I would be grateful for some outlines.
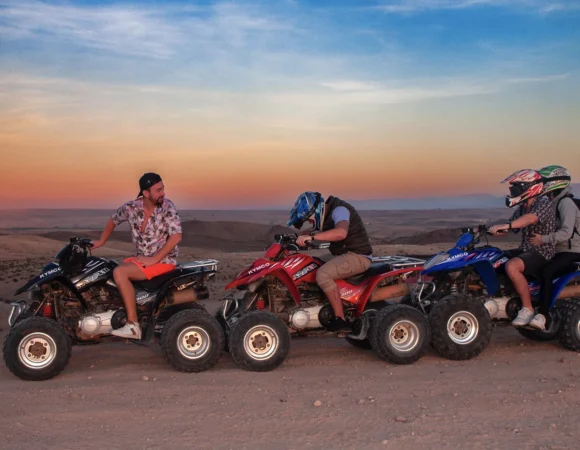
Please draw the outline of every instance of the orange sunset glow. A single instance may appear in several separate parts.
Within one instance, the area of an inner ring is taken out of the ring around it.
[[[36,34],[50,25],[12,4],[15,21],[7,28],[9,41],[1,69],[0,146],[4,189],[0,190],[1,208],[111,208],[136,195],[139,175],[150,170],[162,174],[169,198],[186,208],[242,208],[285,207],[303,190],[315,190],[352,199],[405,198],[483,193],[506,194],[499,181],[517,169],[555,164],[566,166],[575,180],[580,179],[579,78],[577,64],[567,57],[574,44],[565,33],[557,36],[560,52],[530,43],[536,53],[531,57],[498,29],[497,41],[505,43],[495,55],[473,43],[478,59],[469,67],[457,60],[449,65],[444,45],[430,55],[432,76],[424,72],[419,48],[405,55],[379,51],[374,43],[361,41],[357,49],[341,49],[339,41],[304,49],[304,36],[291,33],[293,17],[267,10],[252,13],[263,14],[267,22],[234,22],[248,13],[241,9],[231,12],[229,27],[240,27],[230,42],[212,41],[208,48],[180,45],[197,32],[178,23],[178,18],[152,14],[157,23],[180,31],[174,37],[144,34],[138,40],[112,35],[111,46],[105,35],[91,41],[71,24],[51,30],[48,39]],[[97,9],[87,6],[55,6],[45,12],[56,17],[92,16]],[[300,25],[314,35],[320,31],[305,21]],[[89,26],[101,27],[99,15],[89,20]]]

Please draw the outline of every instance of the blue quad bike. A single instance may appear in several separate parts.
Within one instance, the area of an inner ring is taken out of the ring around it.
[[[479,355],[489,344],[493,324],[509,324],[517,315],[522,303],[504,269],[508,258],[505,252],[487,243],[488,227],[481,225],[476,228],[464,228],[453,248],[437,254],[429,259],[424,266],[419,281],[408,296],[404,297],[401,302],[414,306],[427,315],[432,333],[431,344],[440,355],[450,360],[467,360]],[[580,263],[571,271],[557,276],[552,281],[554,289],[545,331],[524,327],[515,327],[520,334],[529,339],[540,341],[558,340],[563,347],[580,353]],[[528,284],[534,307],[538,306],[541,287],[540,280],[529,277]],[[482,237],[486,240],[486,245],[479,245]]]

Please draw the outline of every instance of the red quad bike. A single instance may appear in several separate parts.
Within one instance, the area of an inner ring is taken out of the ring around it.
[[[227,336],[226,346],[236,364],[243,369],[253,371],[270,371],[281,365],[288,353],[292,334],[329,334],[326,328],[334,315],[332,308],[323,292],[316,283],[316,272],[325,262],[318,257],[299,253],[300,249],[296,243],[296,235],[275,235],[275,241],[267,250],[263,258],[258,259],[239,274],[236,279],[226,286],[226,290],[232,289],[223,299],[224,303],[216,315]],[[410,291],[406,279],[411,276],[419,276],[424,260],[402,256],[374,257],[370,268],[362,274],[338,281],[345,313],[345,320],[353,326],[353,332],[345,338],[354,347],[366,349],[372,348],[380,359],[397,364],[410,364],[418,360],[428,348],[431,333],[426,319],[418,310],[410,306],[385,301],[392,298],[405,296]],[[309,244],[308,249],[328,248],[329,244]]]

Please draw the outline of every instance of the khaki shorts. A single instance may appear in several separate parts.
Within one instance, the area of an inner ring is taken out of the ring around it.
[[[349,252],[348,253],[334,257],[324,264],[318,270],[316,278],[317,284],[324,290],[332,289],[336,287],[334,280],[344,279],[356,275],[360,274],[368,270],[371,264],[371,260],[365,256]]]

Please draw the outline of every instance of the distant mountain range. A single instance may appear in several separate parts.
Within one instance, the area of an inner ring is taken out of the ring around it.
[[[505,207],[505,196],[497,196],[486,194],[470,194],[466,195],[441,197],[430,197],[414,198],[357,200],[350,201],[357,209],[364,210],[417,210],[440,209],[470,209],[493,208],[500,208]],[[577,197],[580,197],[580,184],[572,184],[573,191]]]

